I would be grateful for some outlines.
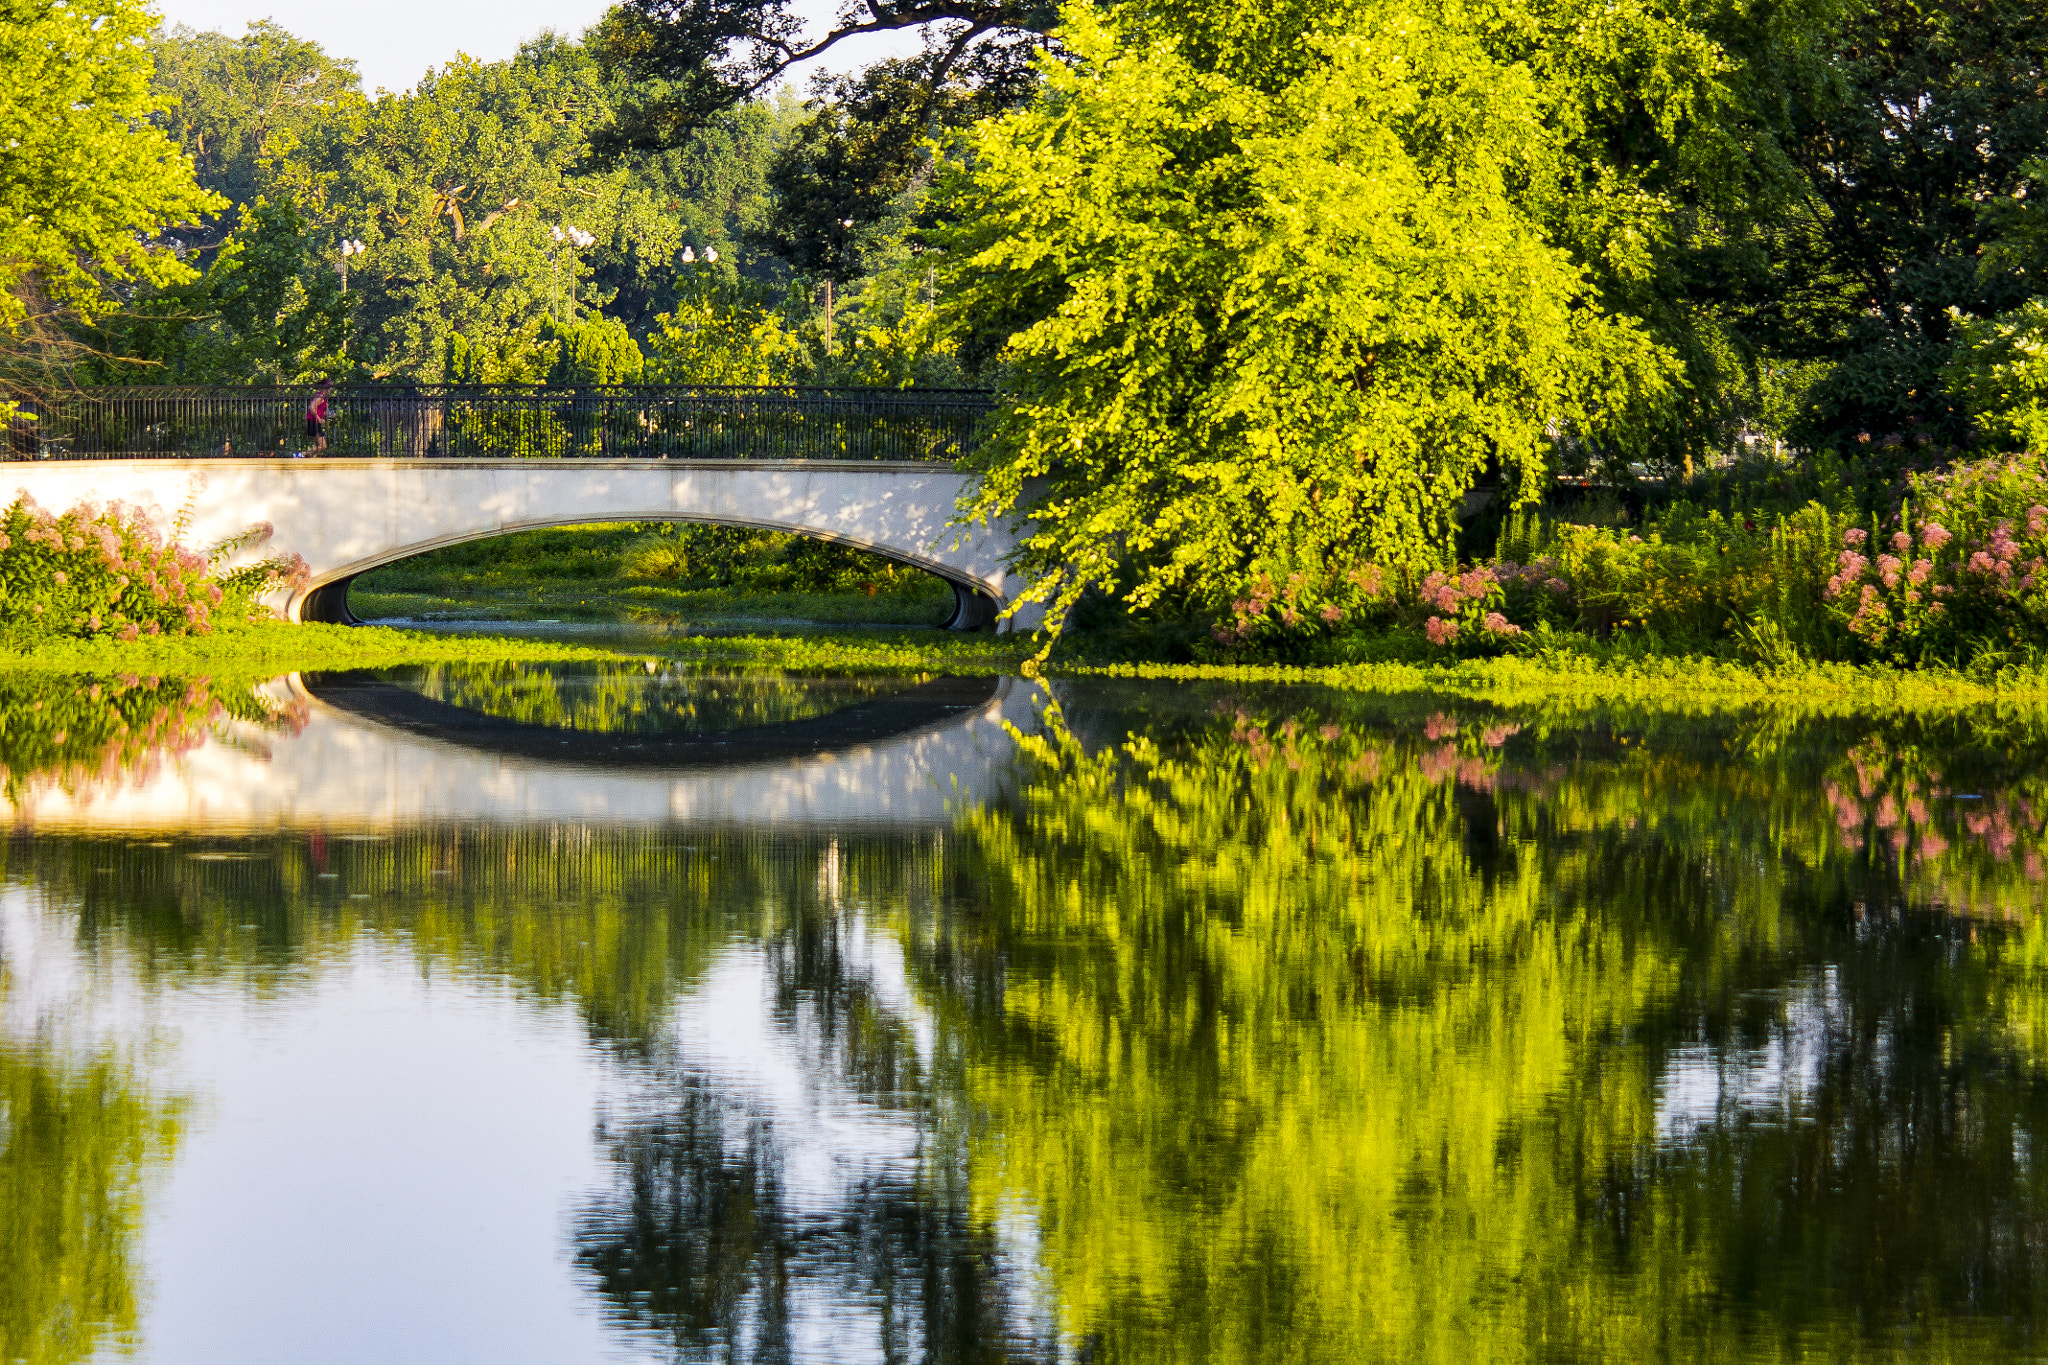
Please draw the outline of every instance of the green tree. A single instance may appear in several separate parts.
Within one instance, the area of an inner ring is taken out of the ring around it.
[[[265,193],[270,166],[291,153],[306,130],[344,104],[360,100],[358,73],[353,60],[331,57],[315,42],[297,37],[270,19],[250,23],[241,38],[179,26],[154,35],[147,46],[154,64],[153,89],[169,103],[153,119],[193,160],[201,185],[223,196],[231,206],[249,206]]]
[[[1341,572],[1354,557],[1417,570],[1446,553],[1457,503],[1489,463],[1506,468],[1514,495],[1534,495],[1557,427],[1597,432],[1664,388],[1671,366],[1638,325],[1603,311],[1584,259],[1559,241],[1601,241],[1603,272],[1642,270],[1658,204],[1586,156],[1582,105],[1629,55],[1583,52],[1615,36],[1557,20],[1560,36],[1501,58],[1487,30],[1390,1],[1326,12],[1281,42],[1261,20],[1242,33],[1148,29],[1134,11],[1107,22],[1077,7],[1059,36],[1078,64],[1047,69],[1048,93],[1030,110],[983,126],[945,190],[941,302],[968,356],[998,359],[1008,399],[978,458],[984,474],[969,515],[1034,519],[1020,556],[1055,630],[1084,590],[1117,591],[1131,606],[1219,608],[1256,572]],[[1643,28],[1628,36],[1679,99],[1713,69],[1692,34]]]
[[[5,0],[0,10],[0,134],[0,329],[17,327],[31,311],[22,289],[31,285],[59,303],[89,314],[107,303],[109,282],[176,283],[191,278],[191,268],[157,242],[166,230],[217,210],[220,201],[196,184],[192,164],[147,119],[161,104],[150,84],[151,65],[143,40],[154,22],[142,0],[97,0],[81,5],[56,0]]]
[[[344,370],[349,321],[346,300],[335,271],[319,258],[302,217],[290,202],[273,203],[261,197],[241,210],[238,223],[196,283],[151,293],[105,321],[103,354],[84,369],[96,381],[120,383],[297,383]]]
[[[2015,310],[1991,319],[1958,319],[1954,350],[1942,374],[1943,384],[1995,447],[2025,451],[2048,451],[2048,298],[2034,298]]]
[[[582,323],[561,326],[548,319],[543,321],[542,338],[556,342],[559,355],[548,376],[549,384],[572,387],[639,383],[646,365],[642,353],[627,328],[615,318],[593,317]]]
[[[1730,81],[1760,175],[1719,196],[1703,197],[1672,260],[1666,296],[1711,315],[1741,352],[1765,365],[1787,362],[1816,368],[1790,432],[1802,445],[1854,453],[1891,437],[1948,446],[1963,443],[1969,416],[1944,390],[1941,375],[1956,342],[1952,309],[1978,318],[2004,313],[2038,292],[1997,248],[2011,226],[1992,210],[2025,194],[2027,166],[2048,151],[2048,93],[2039,75],[2048,63],[2048,12],[2031,0],[1968,0],[1935,6],[1918,0],[1845,0],[1839,5],[1760,7],[1727,16],[1719,25],[1740,64]]]

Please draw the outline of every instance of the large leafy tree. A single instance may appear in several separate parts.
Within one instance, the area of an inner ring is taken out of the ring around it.
[[[142,0],[0,0],[0,237],[0,329],[16,328],[36,310],[36,296],[89,313],[106,304],[111,286],[137,280],[161,285],[191,278],[191,268],[158,243],[165,230],[215,211],[219,201],[196,184],[192,164],[147,118],[161,103],[150,84],[151,64],[144,40],[154,21]]]
[[[238,206],[250,205],[265,192],[267,169],[293,150],[308,130],[343,104],[360,100],[359,78],[353,61],[330,56],[317,43],[295,36],[271,20],[252,22],[239,40],[217,32],[195,32],[183,26],[156,34],[149,43],[156,91],[171,102],[153,118],[193,159],[201,184]]]
[[[822,32],[811,32],[796,0],[624,0],[593,31],[593,46],[608,68],[631,79],[634,87],[607,136],[614,146],[663,146],[676,144],[717,113],[768,92],[795,67],[824,55],[843,42],[876,34],[915,31],[924,35],[927,50],[924,58],[893,64],[893,74],[932,91],[977,66],[986,78],[1024,71],[1058,17],[1058,5],[1047,0],[854,0],[841,6]]]
[[[1951,310],[1980,317],[2012,310],[2031,292],[2022,261],[1998,249],[2014,220],[1989,209],[2025,199],[2027,165],[2048,151],[2048,9],[2031,0],[1846,0],[1814,6],[1760,7],[1722,25],[1741,63],[1734,84],[1763,176],[1737,193],[1699,197],[1700,214],[1681,235],[1666,296],[1712,315],[1740,353],[1754,362],[1820,373],[1791,427],[1806,445],[1854,452],[1887,438],[1957,444],[1968,436],[1968,406],[1947,394],[1940,376],[1957,342]]]
[[[1417,570],[1447,552],[1457,504],[1489,464],[1504,468],[1512,494],[1534,495],[1555,433],[1622,431],[1661,397],[1673,365],[1639,325],[1602,307],[1601,282],[1643,278],[1667,205],[1605,150],[1634,121],[1647,147],[1677,148],[1714,101],[1717,51],[1686,26],[1647,10],[1622,20],[1571,4],[1465,11],[1368,0],[1338,10],[1099,14],[1074,6],[1059,36],[1077,62],[1046,68],[1047,93],[1031,108],[983,127],[947,187],[941,301],[969,352],[998,362],[1008,399],[980,458],[984,474],[973,515],[1032,518],[1020,556],[1055,627],[1088,588],[1118,593],[1132,606],[1216,609],[1262,575],[1331,575],[1362,564]]]
[[[94,380],[121,383],[296,383],[344,370],[349,318],[337,275],[314,251],[303,220],[293,204],[259,199],[242,210],[238,225],[216,252],[199,281],[156,292],[107,319],[98,334],[104,341],[84,370]]]
[[[684,144],[594,167],[588,159],[590,131],[611,119],[616,94],[582,46],[552,35],[536,39],[506,63],[459,60],[428,76],[413,92],[362,97],[350,69],[272,25],[255,25],[243,40],[178,31],[157,40],[165,93],[180,100],[171,126],[186,147],[245,208],[257,196],[296,207],[305,262],[332,275],[343,264],[340,243],[360,240],[367,250],[348,259],[346,311],[354,326],[346,363],[372,378],[441,379],[458,338],[465,357],[493,357],[480,371],[503,377],[544,374],[557,357],[541,334],[544,318],[567,327],[600,308],[644,338],[680,296],[681,254],[714,247],[725,262],[746,264],[743,238],[766,218],[764,173],[795,113],[787,105],[751,104],[718,114]],[[146,341],[166,318],[220,317],[196,299],[143,299],[133,336]],[[255,338],[208,353],[222,359],[251,351]]]
[[[1023,103],[1037,86],[1034,57],[1053,48],[1050,31],[1059,10],[1044,0],[982,0],[845,5],[823,30],[812,33],[787,0],[626,0],[592,32],[593,51],[627,83],[614,119],[594,139],[601,153],[679,145],[734,106],[756,98],[799,63],[822,55],[849,38],[909,30],[922,34],[922,51],[872,64],[853,76],[816,78],[807,118],[781,148],[770,173],[773,210],[754,239],[801,276],[845,284],[867,271],[875,246],[899,230],[905,198],[915,200],[931,176],[926,139],[947,139],[981,119]]]

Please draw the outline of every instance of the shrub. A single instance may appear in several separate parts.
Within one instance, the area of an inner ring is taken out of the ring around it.
[[[1669,652],[1742,654],[1767,664],[1808,659],[1978,666],[2035,659],[2048,649],[2048,459],[2017,455],[1906,474],[1903,497],[1889,513],[1847,515],[1815,501],[1787,515],[1730,515],[1681,502],[1667,507],[1639,527],[1582,525],[1519,512],[1504,524],[1494,563],[1436,570],[1403,582],[1374,565],[1260,576],[1211,631],[1225,651],[1297,654],[1329,636],[1406,631],[1443,654],[1491,653],[1514,648],[1539,628],[1581,632]]]
[[[2032,653],[2048,646],[2048,475],[2039,456],[1981,460],[1912,479],[1913,492],[1896,517],[1845,530],[1825,595],[1847,628],[1872,656],[1904,662],[1968,663],[1986,654]]]
[[[1990,319],[1970,318],[1951,309],[1957,328],[1957,346],[1942,376],[1947,391],[1960,400],[1987,440],[1996,447],[2048,450],[2048,298],[2034,298],[2015,310]]]
[[[225,561],[237,552],[269,537],[272,528],[261,524],[202,552],[177,543],[178,524],[166,538],[143,511],[116,503],[104,509],[84,502],[59,515],[39,507],[24,491],[0,516],[0,627],[17,637],[108,636],[124,639],[167,633],[208,633],[215,612],[244,617],[257,613],[259,596],[276,586],[303,582],[307,567],[297,556],[267,558],[255,564],[221,573]]]

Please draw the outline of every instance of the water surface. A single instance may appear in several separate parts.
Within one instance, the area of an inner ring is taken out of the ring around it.
[[[255,692],[119,678],[59,700],[28,680],[0,681],[0,761],[11,820],[0,908],[0,1360],[374,1360],[2017,1360],[2042,1354],[2048,984],[2042,927],[2048,724],[2031,713],[1899,718],[1471,703],[1283,688],[732,674],[659,665],[450,669],[276,681]]]

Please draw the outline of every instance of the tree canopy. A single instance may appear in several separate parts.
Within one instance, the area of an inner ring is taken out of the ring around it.
[[[943,308],[972,352],[1000,362],[1011,401],[981,456],[986,475],[976,511],[1034,518],[1024,557],[1056,622],[1088,587],[1120,592],[1141,608],[1174,596],[1217,608],[1254,575],[1342,574],[1367,561],[1419,570],[1441,552],[1460,498],[1490,465],[1518,491],[1534,491],[1553,433],[1620,431],[1671,383],[1673,363],[1638,321],[1604,306],[1599,283],[1647,273],[1661,204],[1643,181],[1590,155],[1608,107],[1655,88],[1672,139],[1685,110],[1714,95],[1714,49],[1680,23],[1603,29],[1572,9],[1516,28],[1429,7],[1370,0],[1273,32],[1273,12],[1223,23],[1072,8],[1060,36],[1075,63],[1046,66],[1047,93],[1029,109],[981,126],[942,194]],[[1610,88],[1616,67],[1656,73],[1640,90]]]
[[[90,312],[107,303],[110,285],[133,280],[163,285],[189,279],[192,270],[158,240],[166,230],[216,211],[221,202],[196,184],[192,165],[175,143],[146,121],[162,100],[150,84],[151,65],[144,41],[154,21],[142,0],[3,0],[0,11],[0,197],[0,328],[21,324],[33,307],[24,289],[45,293],[54,302]]]

